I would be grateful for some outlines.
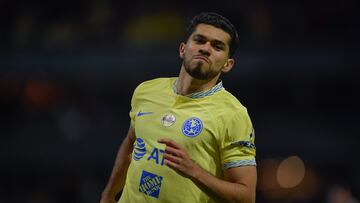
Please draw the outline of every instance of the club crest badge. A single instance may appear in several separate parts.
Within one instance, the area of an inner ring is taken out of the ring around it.
[[[183,123],[182,130],[183,134],[188,137],[194,137],[200,134],[203,128],[203,124],[202,122],[199,118],[193,117],[188,119]]]
[[[168,127],[169,127],[175,123],[176,119],[174,115],[172,114],[165,114],[162,118],[162,120],[161,121],[163,126]]]

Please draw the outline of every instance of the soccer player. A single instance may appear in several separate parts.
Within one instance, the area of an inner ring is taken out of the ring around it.
[[[116,194],[123,190],[119,203],[151,203],[160,202],[175,203],[179,202],[190,203],[236,202],[254,203],[255,198],[257,174],[256,169],[254,135],[252,124],[245,107],[230,93],[224,89],[222,81],[219,80],[220,74],[230,72],[235,62],[233,55],[238,44],[238,36],[235,28],[227,19],[216,13],[201,13],[192,19],[187,30],[185,42],[181,43],[179,49],[179,56],[183,60],[180,71],[179,76],[175,78],[160,78],[144,82],[135,89],[131,103],[132,108],[130,112],[131,126],[126,137],[120,147],[116,159],[110,178],[102,194],[101,203],[114,203]]]

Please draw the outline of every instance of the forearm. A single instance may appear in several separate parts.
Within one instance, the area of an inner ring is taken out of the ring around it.
[[[125,182],[126,178],[127,170],[131,161],[131,153],[133,149],[133,141],[127,136],[122,143],[117,154],[114,166],[113,167],[111,175],[107,184],[103,192],[103,197],[104,195],[108,196],[115,197],[117,193],[118,193],[123,189]]]
[[[191,179],[195,184],[199,184],[205,187],[221,198],[232,203],[254,203],[255,201],[256,188],[257,174],[255,166],[246,166],[236,167],[224,170],[224,179],[220,179],[214,176],[202,168],[192,160],[183,147],[171,139],[163,138],[158,140],[159,143],[166,144],[165,152],[164,154],[165,164],[179,173]]]
[[[254,186],[239,182],[233,182],[225,180],[220,179],[214,176],[203,169],[199,165],[194,171],[193,175],[191,177],[192,180],[203,185],[221,198],[231,203],[255,203],[255,186]]]

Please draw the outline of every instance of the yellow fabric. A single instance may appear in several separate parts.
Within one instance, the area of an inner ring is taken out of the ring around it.
[[[207,91],[186,96],[177,95],[173,89],[177,78],[160,78],[144,82],[138,86],[134,92],[131,103],[132,109],[130,113],[131,125],[135,128],[136,138],[131,163],[128,170],[126,182],[122,195],[119,201],[121,203],[183,202],[190,203],[204,203],[221,202],[201,187],[200,188],[189,179],[180,175],[163,163],[164,144],[160,144],[156,141],[161,138],[171,138],[186,149],[191,158],[203,168],[219,178],[223,178],[223,169],[234,167],[240,167],[244,165],[255,165],[255,155],[254,134],[252,125],[246,109],[239,101],[222,87],[222,83]]]

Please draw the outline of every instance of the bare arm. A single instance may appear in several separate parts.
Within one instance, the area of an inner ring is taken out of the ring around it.
[[[199,183],[209,189],[218,196],[228,202],[235,203],[239,202],[244,203],[254,203],[255,201],[256,188],[257,174],[255,166],[244,166],[227,169],[224,172],[224,180],[218,178],[209,173],[194,162],[189,156],[184,148],[176,143],[172,140],[168,139],[162,139],[158,141],[166,145],[165,153],[164,155],[165,161],[164,163],[171,168],[183,174],[193,180],[194,182]]]
[[[203,169],[199,166],[197,166],[192,174],[193,174],[192,179],[199,182],[204,185],[215,193],[222,198],[232,203],[238,202],[245,203],[255,203],[256,185],[257,175],[255,166],[244,166],[232,168],[228,169],[224,171],[225,180],[220,179],[212,175]]]
[[[123,188],[125,183],[127,171],[131,160],[131,155],[133,148],[133,144],[136,138],[135,137],[135,132],[134,128],[130,127],[130,128],[118,151],[116,158],[115,163],[113,167],[111,175],[107,184],[102,194],[101,198],[100,203],[114,203],[115,201],[115,197]]]

